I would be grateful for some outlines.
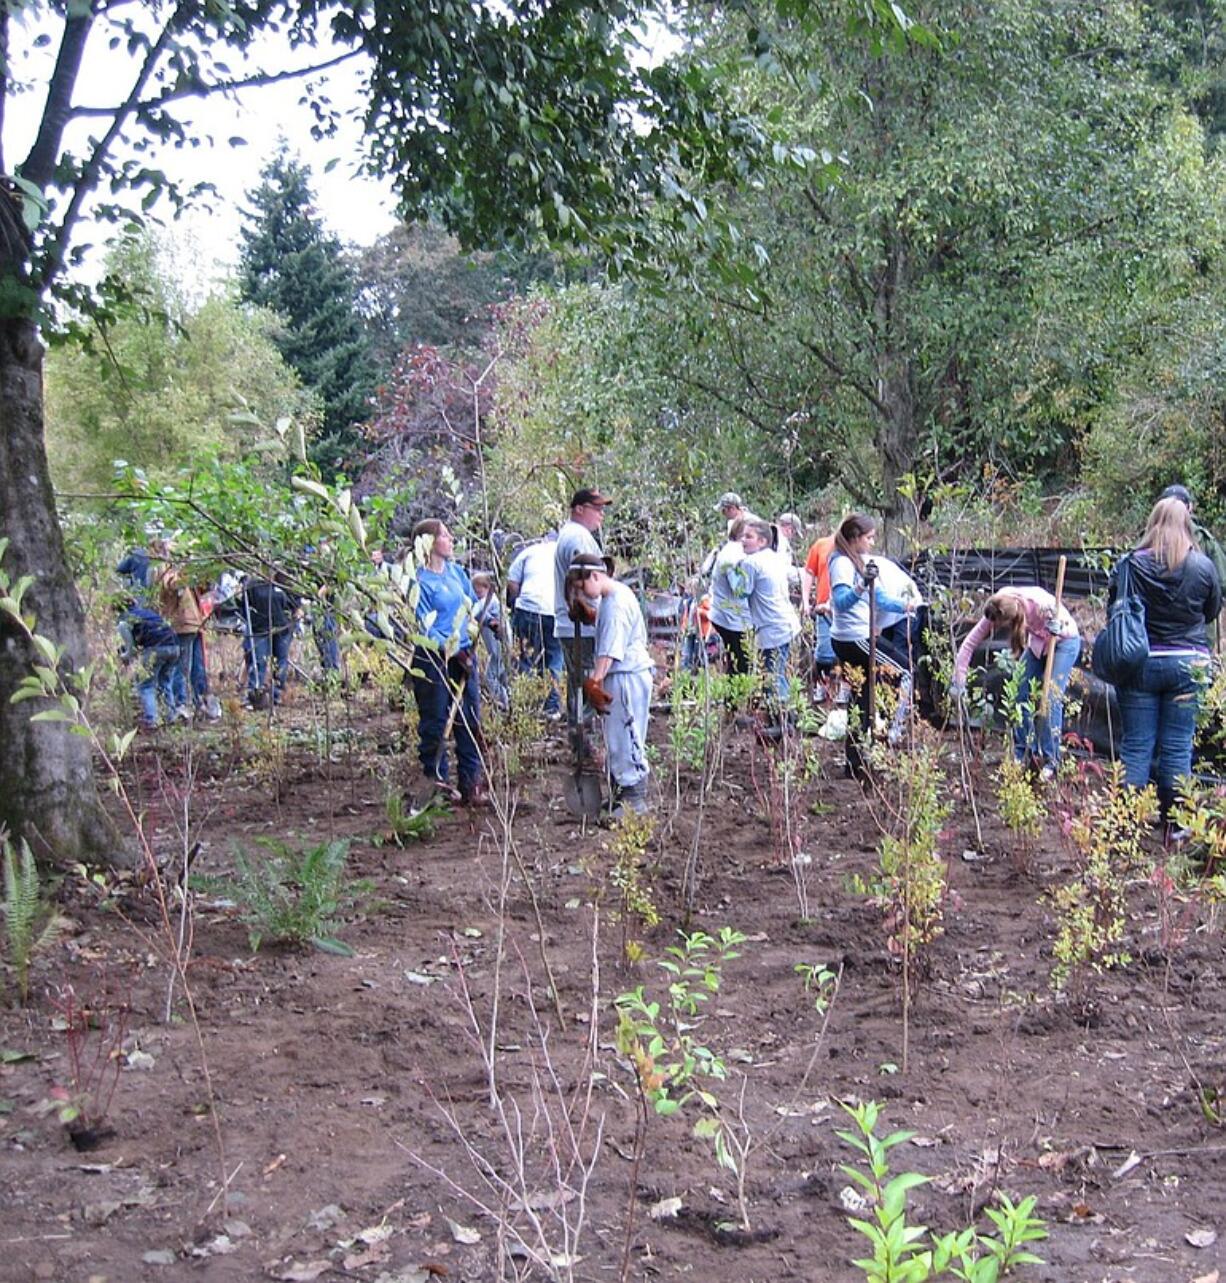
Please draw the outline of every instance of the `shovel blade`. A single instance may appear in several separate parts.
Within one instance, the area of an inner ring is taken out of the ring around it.
[[[586,773],[568,773],[564,779],[564,799],[568,812],[576,818],[587,819],[597,819],[604,801],[598,776]]]

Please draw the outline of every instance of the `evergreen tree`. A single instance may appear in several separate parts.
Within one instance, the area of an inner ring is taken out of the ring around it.
[[[368,419],[375,374],[369,341],[355,307],[356,284],[338,239],[325,229],[315,210],[309,168],[289,155],[284,146],[261,173],[262,183],[250,196],[249,225],[241,231],[240,286],[243,298],[282,317],[283,330],[273,338],[285,360],[320,398],[323,406],[322,433],[311,449],[314,460],[329,474],[336,472],[358,443],[357,425]]]

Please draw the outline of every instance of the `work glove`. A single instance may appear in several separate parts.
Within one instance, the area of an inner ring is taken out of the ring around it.
[[[596,609],[588,599],[581,593],[576,592],[570,597],[568,613],[571,621],[578,625],[595,625],[597,614]]]
[[[586,698],[591,706],[599,713],[603,715],[608,713],[613,703],[613,698],[598,679],[590,677],[583,681],[582,686]]]
[[[471,649],[457,651],[452,657],[452,661],[455,665],[463,674],[467,675],[472,672],[473,666],[473,653]]]

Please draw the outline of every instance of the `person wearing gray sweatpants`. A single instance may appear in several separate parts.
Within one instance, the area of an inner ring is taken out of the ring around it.
[[[571,561],[569,574],[577,580],[585,597],[598,603],[594,644],[595,660],[591,676],[583,683],[584,692],[592,706],[600,713],[608,771],[613,783],[613,818],[628,809],[640,814],[647,812],[647,783],[649,775],[646,748],[654,667],[648,647],[645,620],[634,592],[608,575],[603,558],[584,553]]]

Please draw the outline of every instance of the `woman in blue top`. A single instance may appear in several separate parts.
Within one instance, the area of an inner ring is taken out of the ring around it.
[[[440,519],[419,521],[413,530],[414,541],[425,540],[425,562],[417,573],[418,597],[416,616],[426,643],[418,642],[413,665],[413,685],[419,716],[419,759],[426,774],[446,795],[473,805],[485,801],[480,750],[480,703],[478,671],[474,659],[471,626],[475,594],[467,573],[451,560],[454,544],[450,531]],[[446,738],[449,718],[453,722],[458,770],[458,792],[450,785]]]
[[[850,725],[845,739],[847,775],[859,779],[866,777],[862,743],[869,737],[868,676],[870,625],[866,563],[875,546],[876,525],[870,517],[854,513],[843,521],[836,533],[834,549],[829,560],[832,611],[831,630],[833,648],[847,678],[852,670],[861,673],[856,697],[859,725]],[[878,675],[898,683],[900,697],[888,738],[892,745],[899,742],[909,712],[912,681],[908,654],[878,632],[875,648]],[[876,611],[909,618],[913,605],[886,594],[878,584],[874,589]]]

